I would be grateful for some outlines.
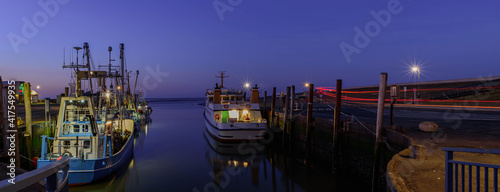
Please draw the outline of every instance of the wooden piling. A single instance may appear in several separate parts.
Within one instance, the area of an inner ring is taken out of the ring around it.
[[[336,83],[336,94],[335,103],[336,101],[334,112],[334,119],[333,136],[332,147],[333,151],[332,156],[332,171],[335,172],[337,167],[339,153],[338,152],[338,147],[339,149],[338,142],[338,137],[340,126],[340,120],[341,104],[342,94],[341,96],[342,90],[342,80],[338,79]]]
[[[24,92],[25,114],[25,122],[26,130],[24,135],[26,140],[28,158],[32,159],[32,119],[31,100],[31,94],[30,83],[25,83],[24,86]]]
[[[290,101],[290,97],[291,87],[287,87],[286,90],[285,100],[284,111],[283,127],[283,131],[287,134],[288,129],[288,117]]]
[[[285,146],[285,142],[286,134],[288,134],[288,125],[287,127],[288,121],[288,114],[290,98],[290,94],[291,88],[289,87],[286,88],[285,102],[283,114],[284,114],[283,122],[282,143],[283,147]]]
[[[380,145],[383,141],[382,142],[383,124],[383,116],[386,90],[387,82],[387,73],[381,73],[380,76],[379,94],[378,99],[377,115],[376,128],[376,139],[375,146],[373,170],[372,179],[372,192],[377,191],[378,185],[379,176],[379,172],[380,150]]]
[[[309,92],[307,110],[306,131],[306,159],[308,159],[309,158],[311,141],[311,135],[313,119],[312,114],[313,102],[314,88],[314,84],[310,84],[309,87]]]
[[[271,104],[271,118],[270,116],[271,121],[270,125],[275,125],[273,124],[274,122],[275,109],[276,97],[276,87],[273,87],[272,99]]]
[[[263,97],[264,102],[263,113],[265,116],[266,118],[268,116],[267,111],[267,91],[264,91],[264,99]]]
[[[293,115],[295,100],[295,87],[293,84],[291,87],[290,110],[289,121],[288,139],[289,145],[289,151],[291,151],[292,138],[293,130]]]

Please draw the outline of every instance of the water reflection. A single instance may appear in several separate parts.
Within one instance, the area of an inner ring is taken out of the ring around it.
[[[145,124],[141,124],[140,131],[136,132],[134,143],[134,153],[132,157],[128,162],[128,166],[124,166],[111,175],[89,185],[71,187],[70,191],[74,192],[85,191],[97,192],[98,191],[126,191],[130,186],[134,186],[139,183],[139,173],[140,167],[135,162],[135,153],[143,148],[145,139],[147,137],[148,131],[151,126],[151,122]]]
[[[250,142],[239,142],[229,143],[221,142],[214,138],[205,131],[204,136],[207,142],[206,151],[206,158],[210,167],[212,168],[214,177],[213,176],[214,182],[219,187],[223,188],[228,185],[231,176],[238,176],[239,174],[246,175],[250,172],[251,178],[250,176],[251,183],[255,186],[259,186],[259,175],[260,165],[265,158],[264,149],[263,147],[257,146]]]
[[[306,167],[299,158],[290,156],[283,152],[279,133],[275,133],[272,144],[260,142],[224,143],[216,140],[206,133],[205,120],[202,114],[204,108],[196,103],[185,101],[187,102],[154,102],[155,113],[151,114],[155,122],[142,126],[134,142],[134,156],[128,164],[109,177],[89,185],[71,187],[69,191],[197,191],[201,192],[210,191],[236,191],[240,192],[271,191],[275,192],[280,191],[292,192],[307,191],[333,191],[339,188],[336,184],[352,186],[360,184],[351,184],[345,180],[356,181],[348,178],[339,182],[330,174],[318,173],[318,167]],[[360,191],[352,187],[345,191]]]

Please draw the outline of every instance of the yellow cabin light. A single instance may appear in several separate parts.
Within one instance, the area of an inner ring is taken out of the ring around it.
[[[238,110],[233,110],[229,111],[229,117],[232,118],[238,118]]]
[[[106,125],[109,125],[113,122],[109,121],[108,121],[107,120]]]
[[[249,113],[248,110],[243,110],[243,115],[247,115]]]
[[[243,162],[243,166],[246,168],[248,166],[248,162]]]
[[[106,93],[106,97],[109,98],[110,97],[110,93],[108,93],[110,92]]]

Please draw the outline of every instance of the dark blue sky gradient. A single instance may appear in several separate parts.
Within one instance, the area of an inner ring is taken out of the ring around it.
[[[357,54],[351,56],[352,62],[347,62],[338,45],[343,42],[353,45],[356,25],[364,30],[366,23],[374,20],[369,11],[387,9],[388,0],[380,1],[357,0],[349,1],[318,0],[314,1],[255,1],[245,0],[231,12],[225,12],[223,22],[219,18],[211,0],[101,1],[94,0],[82,1],[71,0],[66,5],[60,5],[58,13],[53,17],[49,17],[47,24],[38,28],[38,32],[25,44],[21,44],[16,54],[7,36],[11,32],[22,36],[23,16],[31,21],[34,14],[43,10],[36,1],[22,0],[8,0],[0,2],[0,74],[4,80],[13,78],[32,82],[32,86],[41,85],[40,95],[53,97],[63,91],[69,80],[70,70],[62,70],[63,48],[66,47],[66,60],[69,61],[69,50],[74,46],[82,46],[83,42],[89,42],[95,64],[108,64],[107,46],[114,46],[113,58],[119,61],[118,43],[124,43],[129,70],[141,70],[139,86],[148,74],[146,67],[154,69],[159,65],[160,70],[170,74],[162,78],[157,87],[147,91],[148,97],[203,97],[205,90],[212,87],[218,81],[214,77],[219,70],[228,71],[230,77],[226,82],[226,87],[241,88],[243,81],[250,80],[269,92],[275,86],[282,91],[285,86],[295,84],[301,90],[306,81],[322,86],[335,86],[335,79],[343,79],[344,87],[378,84],[379,74],[386,71],[389,75],[389,83],[416,81],[408,71],[410,63],[416,61],[422,65],[422,81],[461,78],[473,78],[481,76],[497,76],[500,62],[500,2],[492,0],[476,2],[463,0],[459,1],[401,0],[402,13],[393,15],[387,27],[382,27],[379,34],[371,38],[371,42]],[[227,4],[227,0],[219,0]]]

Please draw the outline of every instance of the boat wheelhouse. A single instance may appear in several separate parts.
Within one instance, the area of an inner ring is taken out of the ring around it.
[[[107,119],[105,115],[100,114],[96,115],[92,101],[90,97],[82,96],[78,97],[62,97],[56,130],[53,138],[42,136],[41,158],[39,159],[37,164],[39,168],[58,160],[62,156],[70,156],[69,181],[67,182],[71,185],[79,185],[88,183],[102,178],[110,174],[130,160],[133,154],[133,140],[134,122],[130,119]],[[109,126],[114,136],[108,137],[105,129]]]

